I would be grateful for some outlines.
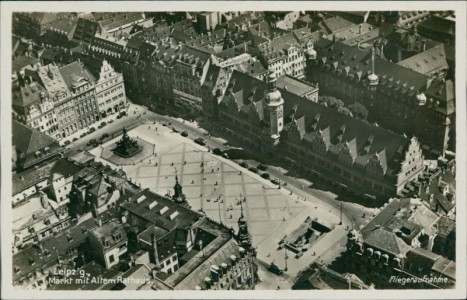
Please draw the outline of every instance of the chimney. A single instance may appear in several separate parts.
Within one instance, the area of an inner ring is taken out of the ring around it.
[[[157,271],[160,268],[158,255],[158,251],[157,246],[155,234],[153,234],[155,233],[151,234],[151,238],[152,252],[151,251],[152,261],[155,263]]]

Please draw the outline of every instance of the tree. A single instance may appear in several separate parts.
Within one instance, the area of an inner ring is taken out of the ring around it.
[[[348,116],[352,115],[351,114],[351,112],[348,108],[344,107],[340,107],[338,110],[339,112]]]
[[[333,109],[338,110],[345,106],[343,101],[332,96],[320,96],[318,100],[320,104],[325,104],[329,107]]]
[[[359,102],[355,102],[354,104],[349,105],[349,107],[348,107],[352,113],[354,117],[360,119],[365,120],[368,116],[368,111],[366,107],[360,103]]]

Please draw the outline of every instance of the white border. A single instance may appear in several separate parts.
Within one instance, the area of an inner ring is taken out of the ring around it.
[[[1,100],[0,104],[1,128],[1,162],[1,234],[2,238],[1,247],[1,281],[2,299],[54,299],[69,298],[92,299],[127,299],[131,298],[150,299],[178,299],[182,298],[205,299],[229,298],[234,299],[254,298],[261,299],[308,299],[312,298],[329,299],[386,299],[391,298],[408,299],[413,298],[436,299],[466,298],[466,186],[467,147],[466,100],[466,3],[461,1],[419,1],[415,2],[399,1],[362,2],[358,1],[315,1],[252,1],[248,2],[228,1],[204,1],[200,2],[188,1],[171,1],[105,2],[101,1],[91,2],[54,2],[0,2],[1,8]],[[203,10],[216,11],[255,10],[259,11],[276,10],[348,10],[352,11],[361,10],[456,10],[456,93],[457,149],[456,153],[457,165],[457,260],[456,277],[457,287],[453,290],[388,290],[366,291],[347,290],[337,291],[238,291],[226,292],[204,291],[179,291],[173,292],[157,291],[117,291],[31,291],[17,290],[12,288],[11,215],[11,107],[11,13],[15,11],[40,11],[57,12],[75,11],[79,12],[96,11],[201,11]]]

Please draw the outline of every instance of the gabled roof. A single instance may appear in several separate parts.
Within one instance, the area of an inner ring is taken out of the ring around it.
[[[32,104],[36,103],[40,103],[41,95],[46,95],[46,91],[41,85],[36,82],[26,83],[24,85],[18,84],[20,85],[13,85],[12,94],[13,98],[12,105],[22,107],[27,107]],[[23,78],[19,81],[24,80]]]
[[[62,76],[69,89],[74,88],[75,85],[81,81],[79,80],[86,80],[91,83],[95,83],[95,79],[94,76],[79,62],[77,61],[62,67],[59,69]]]
[[[355,25],[356,24],[338,16],[336,16],[324,20],[320,23],[320,27],[322,27],[326,32],[326,33],[330,34],[334,33],[334,32],[345,28],[350,27]]]
[[[375,216],[366,226],[361,229],[361,231],[364,235],[367,232],[371,232],[378,228],[386,226],[390,222],[392,221],[396,214],[401,208],[406,206],[410,202],[410,198],[406,198],[398,199],[397,198],[391,200],[380,212],[380,213]]]
[[[436,32],[444,34],[450,36],[455,36],[455,32],[456,22],[444,18],[433,16],[432,16],[426,20],[421,22],[417,25],[417,29],[421,32],[425,31],[430,32]]]
[[[390,231],[384,228],[378,228],[370,232],[367,232],[364,236],[364,243],[386,252],[393,254],[396,256],[403,255],[411,248],[396,236],[394,232],[390,232]]]
[[[448,66],[444,44],[441,44],[436,46],[425,51],[410,57],[402,61],[398,62],[398,64],[405,67],[422,74],[429,75],[433,72],[439,70],[447,70]]]
[[[41,81],[44,86],[47,90],[51,96],[55,96],[58,93],[68,93],[69,91],[67,86],[59,71],[59,68],[54,64],[48,64],[47,66],[39,67],[37,73],[37,74]]]
[[[57,19],[51,22],[44,26],[44,29],[49,30],[58,31],[62,32],[66,35],[72,36],[74,33],[77,26],[78,21],[76,20],[71,19],[67,18],[60,18],[62,19]]]
[[[139,50],[144,41],[144,39],[142,37],[138,36],[134,36],[130,38],[126,46],[128,48],[132,48],[138,50]]]
[[[27,156],[30,155],[34,155],[38,151],[43,152],[45,148],[49,148],[48,154],[51,154],[52,151],[56,151],[60,147],[56,141],[48,136],[35,129],[32,129],[16,121],[13,121],[12,131],[13,135],[13,144],[18,152],[23,153]]]
[[[58,160],[53,164],[53,165],[50,171],[50,175],[56,174],[60,174],[66,177],[72,176],[76,173],[81,169],[81,167],[67,159],[63,158]]]
[[[21,55],[16,57],[12,60],[12,69],[13,73],[19,72],[20,71],[24,68],[33,65],[35,65],[40,62],[40,60],[33,57],[25,56]]]
[[[90,193],[96,196],[97,197],[107,194],[109,192],[108,189],[110,187],[110,183],[109,185],[104,178],[105,177],[100,176],[98,182],[93,185],[88,191]]]
[[[438,103],[433,103],[436,107],[436,109],[443,113],[447,115],[454,113],[455,109],[455,100],[454,102],[455,95],[455,91],[454,84],[452,80],[445,80],[447,81],[439,80],[433,80],[428,88],[425,93],[429,101],[430,101],[432,97],[435,101],[441,101]]]

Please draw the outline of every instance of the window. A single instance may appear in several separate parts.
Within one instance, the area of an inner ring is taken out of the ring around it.
[[[109,262],[112,263],[115,261],[114,255],[110,255],[109,258]]]

